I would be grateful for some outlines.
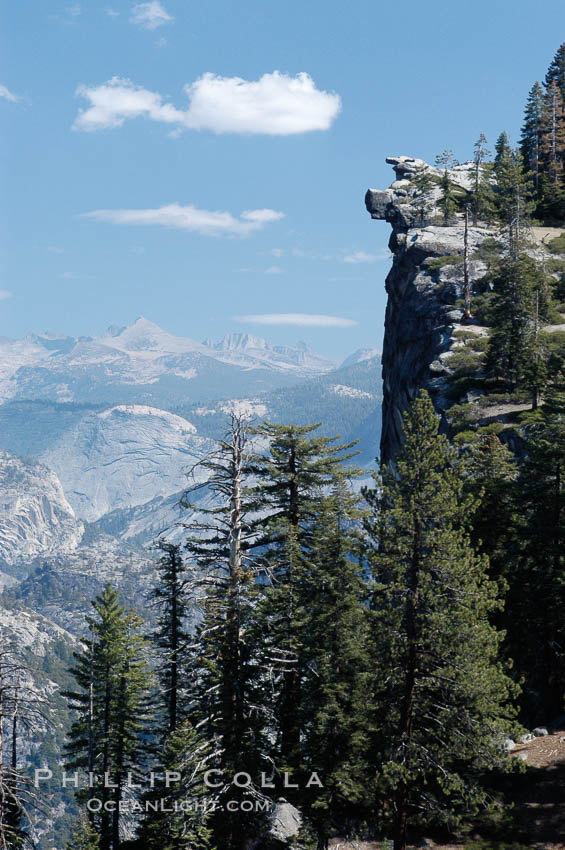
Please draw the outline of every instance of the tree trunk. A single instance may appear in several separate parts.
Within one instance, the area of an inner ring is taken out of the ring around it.
[[[417,671],[417,630],[416,625],[418,584],[420,560],[420,534],[419,521],[415,517],[414,528],[414,543],[412,556],[407,578],[407,591],[405,625],[407,645],[407,654],[404,675],[404,682],[399,731],[404,751],[404,766],[409,769],[415,688]],[[407,785],[403,783],[396,792],[393,831],[393,850],[406,850],[409,807],[409,793]]]
[[[471,319],[471,295],[469,271],[469,252],[468,241],[469,219],[469,208],[467,203],[465,206],[464,244],[464,288],[465,310],[463,318],[467,320]]]

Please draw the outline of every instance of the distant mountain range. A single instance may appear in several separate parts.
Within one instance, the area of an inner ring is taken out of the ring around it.
[[[158,405],[170,405],[188,399],[204,401],[223,397],[226,393],[245,394],[265,391],[277,386],[287,386],[302,379],[330,371],[336,363],[315,353],[303,342],[294,347],[271,345],[264,340],[248,334],[230,334],[217,343],[207,339],[204,343],[170,334],[142,316],[129,327],[112,327],[101,337],[71,337],[52,334],[32,334],[20,340],[0,339],[0,401],[28,399],[64,402],[95,403],[114,401]]]
[[[339,366],[300,343],[294,346],[274,345],[248,333],[227,334],[222,340],[199,342],[170,334],[143,317],[128,327],[112,327],[100,338],[69,337],[52,334],[33,334],[21,340],[0,339],[0,450],[46,466],[55,475],[46,498],[60,514],[62,498],[79,520],[94,523],[111,513],[139,509],[157,499],[166,500],[185,486],[187,469],[209,450],[211,441],[223,433],[230,410],[245,411],[251,418],[294,423],[322,422],[324,433],[339,433],[347,440],[363,434],[362,452],[366,461],[375,457],[379,427],[379,353],[374,349],[358,349]],[[36,488],[42,474],[30,467],[21,479]],[[22,551],[37,553],[43,548],[28,541]],[[14,463],[5,455],[0,462],[14,471]],[[0,553],[7,528],[0,528]],[[38,528],[39,538],[47,540],[44,527]],[[5,523],[12,508],[6,499]],[[60,496],[51,495],[60,487]]]

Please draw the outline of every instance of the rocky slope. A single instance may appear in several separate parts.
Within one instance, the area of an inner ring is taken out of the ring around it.
[[[34,461],[21,459],[7,452],[0,451],[0,559],[10,565],[18,559],[57,552],[64,553],[75,550],[83,535],[84,525],[77,518],[65,496],[60,482],[56,474],[45,466]]]
[[[195,428],[190,422],[169,412],[141,405],[121,405],[87,415],[73,428],[63,433],[57,442],[41,455],[41,459],[58,474],[68,499],[78,516],[90,522],[117,508],[131,507],[149,502],[157,496],[166,496],[182,489],[186,484],[186,473],[210,448],[210,442],[198,436]]]

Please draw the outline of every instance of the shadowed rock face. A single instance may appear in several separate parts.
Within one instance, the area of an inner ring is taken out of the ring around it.
[[[446,227],[435,224],[419,226],[420,217],[417,201],[417,190],[410,179],[421,168],[438,177],[440,170],[427,165],[424,161],[407,157],[389,157],[386,161],[392,165],[398,179],[385,191],[369,189],[365,198],[366,207],[372,218],[389,222],[393,226],[389,246],[393,256],[393,265],[386,279],[387,303],[382,363],[383,377],[383,420],[381,442],[381,459],[386,463],[393,458],[401,442],[403,414],[421,387],[428,390],[442,419],[442,428],[446,427],[444,412],[447,406],[445,395],[448,365],[454,330],[463,317],[463,310],[455,304],[463,295],[463,274],[461,265],[447,265],[440,269],[428,267],[431,260],[446,255],[464,255],[464,225],[462,216],[456,217],[452,225]],[[472,163],[466,163],[451,170],[452,181],[465,189],[470,185]],[[469,232],[469,249],[470,255],[485,238],[494,236],[488,228],[470,227]],[[475,261],[470,264],[471,280],[478,280],[485,272],[485,265]],[[434,190],[428,220],[439,219],[441,214],[435,205],[439,196],[439,190]]]

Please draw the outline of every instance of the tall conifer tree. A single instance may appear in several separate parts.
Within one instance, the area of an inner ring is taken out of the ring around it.
[[[153,638],[159,657],[158,671],[161,699],[164,704],[168,734],[174,732],[186,708],[183,698],[184,694],[183,671],[187,659],[189,635],[187,629],[187,622],[189,614],[189,600],[187,594],[188,572],[179,546],[161,540],[158,545],[162,553],[157,569],[158,576],[156,584],[151,593],[154,604],[159,610],[158,626]]]
[[[381,792],[392,799],[394,850],[405,850],[409,826],[415,822],[456,824],[460,816],[470,814],[487,804],[488,794],[480,782],[484,772],[502,763],[501,730],[512,685],[497,660],[501,637],[489,623],[489,617],[498,606],[496,586],[486,578],[486,560],[471,549],[468,533],[469,506],[462,495],[462,480],[452,448],[445,437],[438,435],[438,421],[429,396],[421,391],[405,421],[405,442],[396,460],[396,469],[383,468],[382,487],[367,495],[374,512],[368,528],[375,546],[372,557],[375,586],[373,605],[376,668],[378,672],[375,702],[381,764],[378,781]]]
[[[525,168],[531,176],[536,196],[539,200],[541,195],[542,161],[542,139],[545,108],[544,93],[540,83],[536,82],[530,91],[525,110],[524,121],[520,143],[520,148]]]
[[[71,708],[77,712],[77,718],[73,724],[67,746],[68,767],[83,767],[97,776],[93,787],[77,793],[80,800],[97,798],[101,804],[101,813],[91,818],[100,838],[100,850],[117,850],[120,846],[120,807],[130,770],[133,775],[139,775],[144,744],[142,736],[146,719],[146,701],[149,679],[145,658],[145,645],[140,633],[141,619],[133,612],[127,612],[118,602],[118,591],[108,584],[101,595],[93,602],[94,615],[87,618],[90,634],[84,648],[75,655],[75,666],[72,671],[80,689],[67,694]],[[107,802],[113,809],[111,815]]]
[[[269,449],[264,455],[256,455],[253,470],[259,481],[257,496],[269,518],[257,543],[268,546],[265,559],[274,588],[266,603],[272,607],[272,622],[278,624],[268,639],[279,660],[280,688],[277,695],[277,705],[280,733],[280,756],[284,763],[290,763],[291,755],[298,752],[300,737],[300,720],[296,710],[301,701],[301,665],[295,619],[300,588],[301,552],[311,538],[319,508],[319,500],[324,491],[346,475],[352,478],[359,472],[351,467],[346,471],[342,467],[356,455],[355,442],[340,444],[337,437],[331,438],[314,434],[320,424],[303,426],[274,424],[265,422],[256,429],[256,434],[269,439]]]
[[[565,41],[559,47],[549,67],[544,80],[546,89],[549,89],[553,83],[557,84],[560,90],[562,98],[565,102]]]

